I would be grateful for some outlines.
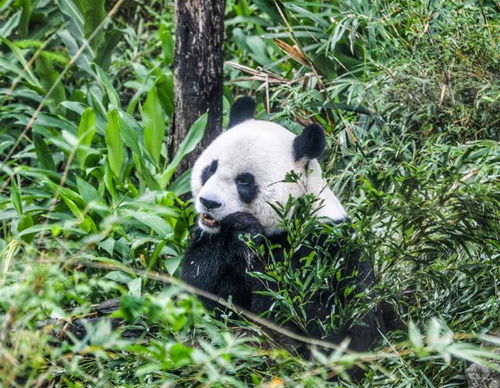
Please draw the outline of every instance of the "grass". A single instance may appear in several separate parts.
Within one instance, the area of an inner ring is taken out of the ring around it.
[[[304,360],[271,345],[273,340],[242,311],[232,311],[219,323],[205,312],[191,290],[175,280],[194,217],[190,202],[179,198],[189,191],[189,172],[174,179],[175,167],[203,136],[204,116],[195,124],[177,155],[169,155],[164,143],[173,117],[173,5],[92,1],[24,1],[0,0],[0,373],[2,386],[194,386],[371,386],[464,387],[464,368],[472,361],[498,369],[499,251],[498,137],[500,105],[497,2],[341,1],[336,3],[299,1],[276,3],[268,0],[227,2],[225,58],[246,67],[225,66],[225,107],[239,94],[252,93],[259,99],[258,115],[300,131],[300,123],[313,119],[323,124],[328,134],[328,151],[321,160],[329,182],[347,208],[353,222],[349,242],[377,267],[378,283],[372,294],[392,308],[405,327],[390,331],[379,346],[367,354],[351,354],[342,348],[329,352],[314,351],[312,360]],[[96,304],[118,297],[118,309],[111,317],[124,319],[125,324],[117,328],[111,319],[96,319]],[[363,382],[326,380],[356,363],[367,370]],[[87,317],[85,336],[74,336],[64,325]],[[105,18],[115,4],[117,12]],[[304,291],[296,281],[294,292]],[[283,312],[289,307],[285,294]]]

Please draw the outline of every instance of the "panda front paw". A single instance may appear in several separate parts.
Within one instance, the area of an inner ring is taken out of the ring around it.
[[[235,212],[227,216],[221,221],[221,225],[223,229],[238,231],[243,232],[251,232],[255,231],[259,233],[264,230],[260,223],[252,214],[244,212]]]
[[[256,242],[260,241],[263,237],[258,237],[264,234],[264,228],[256,218],[252,215],[248,213],[242,212],[235,212],[225,217],[221,222],[221,232],[227,232],[232,233],[236,238],[241,234],[249,234]]]

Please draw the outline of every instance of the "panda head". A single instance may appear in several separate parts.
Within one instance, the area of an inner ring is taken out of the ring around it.
[[[341,204],[323,180],[320,166],[316,159],[322,152],[325,146],[325,135],[322,127],[316,123],[306,126],[301,135],[297,136],[280,125],[268,121],[254,120],[255,101],[249,97],[243,97],[236,101],[231,108],[228,130],[219,135],[202,153],[193,167],[191,185],[200,228],[207,233],[219,233],[219,222],[225,217],[235,212],[248,212],[259,220],[268,236],[280,232],[278,216],[271,205],[278,203],[285,204],[290,196],[298,197],[307,193],[311,193],[319,197],[321,206],[316,214],[321,217],[327,217],[335,221],[346,219],[346,214]],[[287,174],[293,171],[301,177],[300,182],[283,182]]]

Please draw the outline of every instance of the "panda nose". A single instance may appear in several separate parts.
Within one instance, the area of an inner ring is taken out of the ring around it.
[[[218,208],[221,206],[221,203],[216,201],[200,197],[200,201],[205,207],[205,208],[209,210],[213,209]]]

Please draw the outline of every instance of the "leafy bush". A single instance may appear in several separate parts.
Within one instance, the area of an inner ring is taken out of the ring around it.
[[[376,266],[378,281],[372,295],[393,309],[406,328],[390,331],[378,348],[363,355],[345,351],[346,344],[327,352],[313,350],[312,360],[302,360],[273,344],[263,327],[272,323],[238,310],[227,312],[222,323],[209,317],[192,293],[175,278],[194,216],[190,203],[178,198],[189,191],[189,171],[173,180],[179,162],[203,136],[205,116],[198,120],[176,155],[171,155],[164,144],[173,116],[173,74],[172,2],[143,4],[98,1],[0,1],[0,373],[2,386],[190,386],[198,384],[209,386],[464,386],[464,367],[471,361],[497,368],[499,263],[498,128],[499,103],[498,6],[494,2],[350,1],[329,2],[248,0],[226,2],[226,78],[225,97],[229,101],[238,93],[252,92],[265,103],[258,113],[296,130],[307,120],[319,121],[326,129],[330,151],[322,160],[329,181],[352,215],[351,231],[334,230],[338,237],[347,238]],[[329,381],[355,363],[368,371],[362,382]],[[289,225],[297,247],[309,223]],[[296,281],[290,291],[300,295],[310,283]],[[100,303],[116,297],[116,311]],[[278,271],[284,282],[297,275]],[[312,282],[321,281],[321,273],[312,271]],[[286,294],[279,311],[288,311]],[[284,319],[299,319],[300,315],[282,314]]]

